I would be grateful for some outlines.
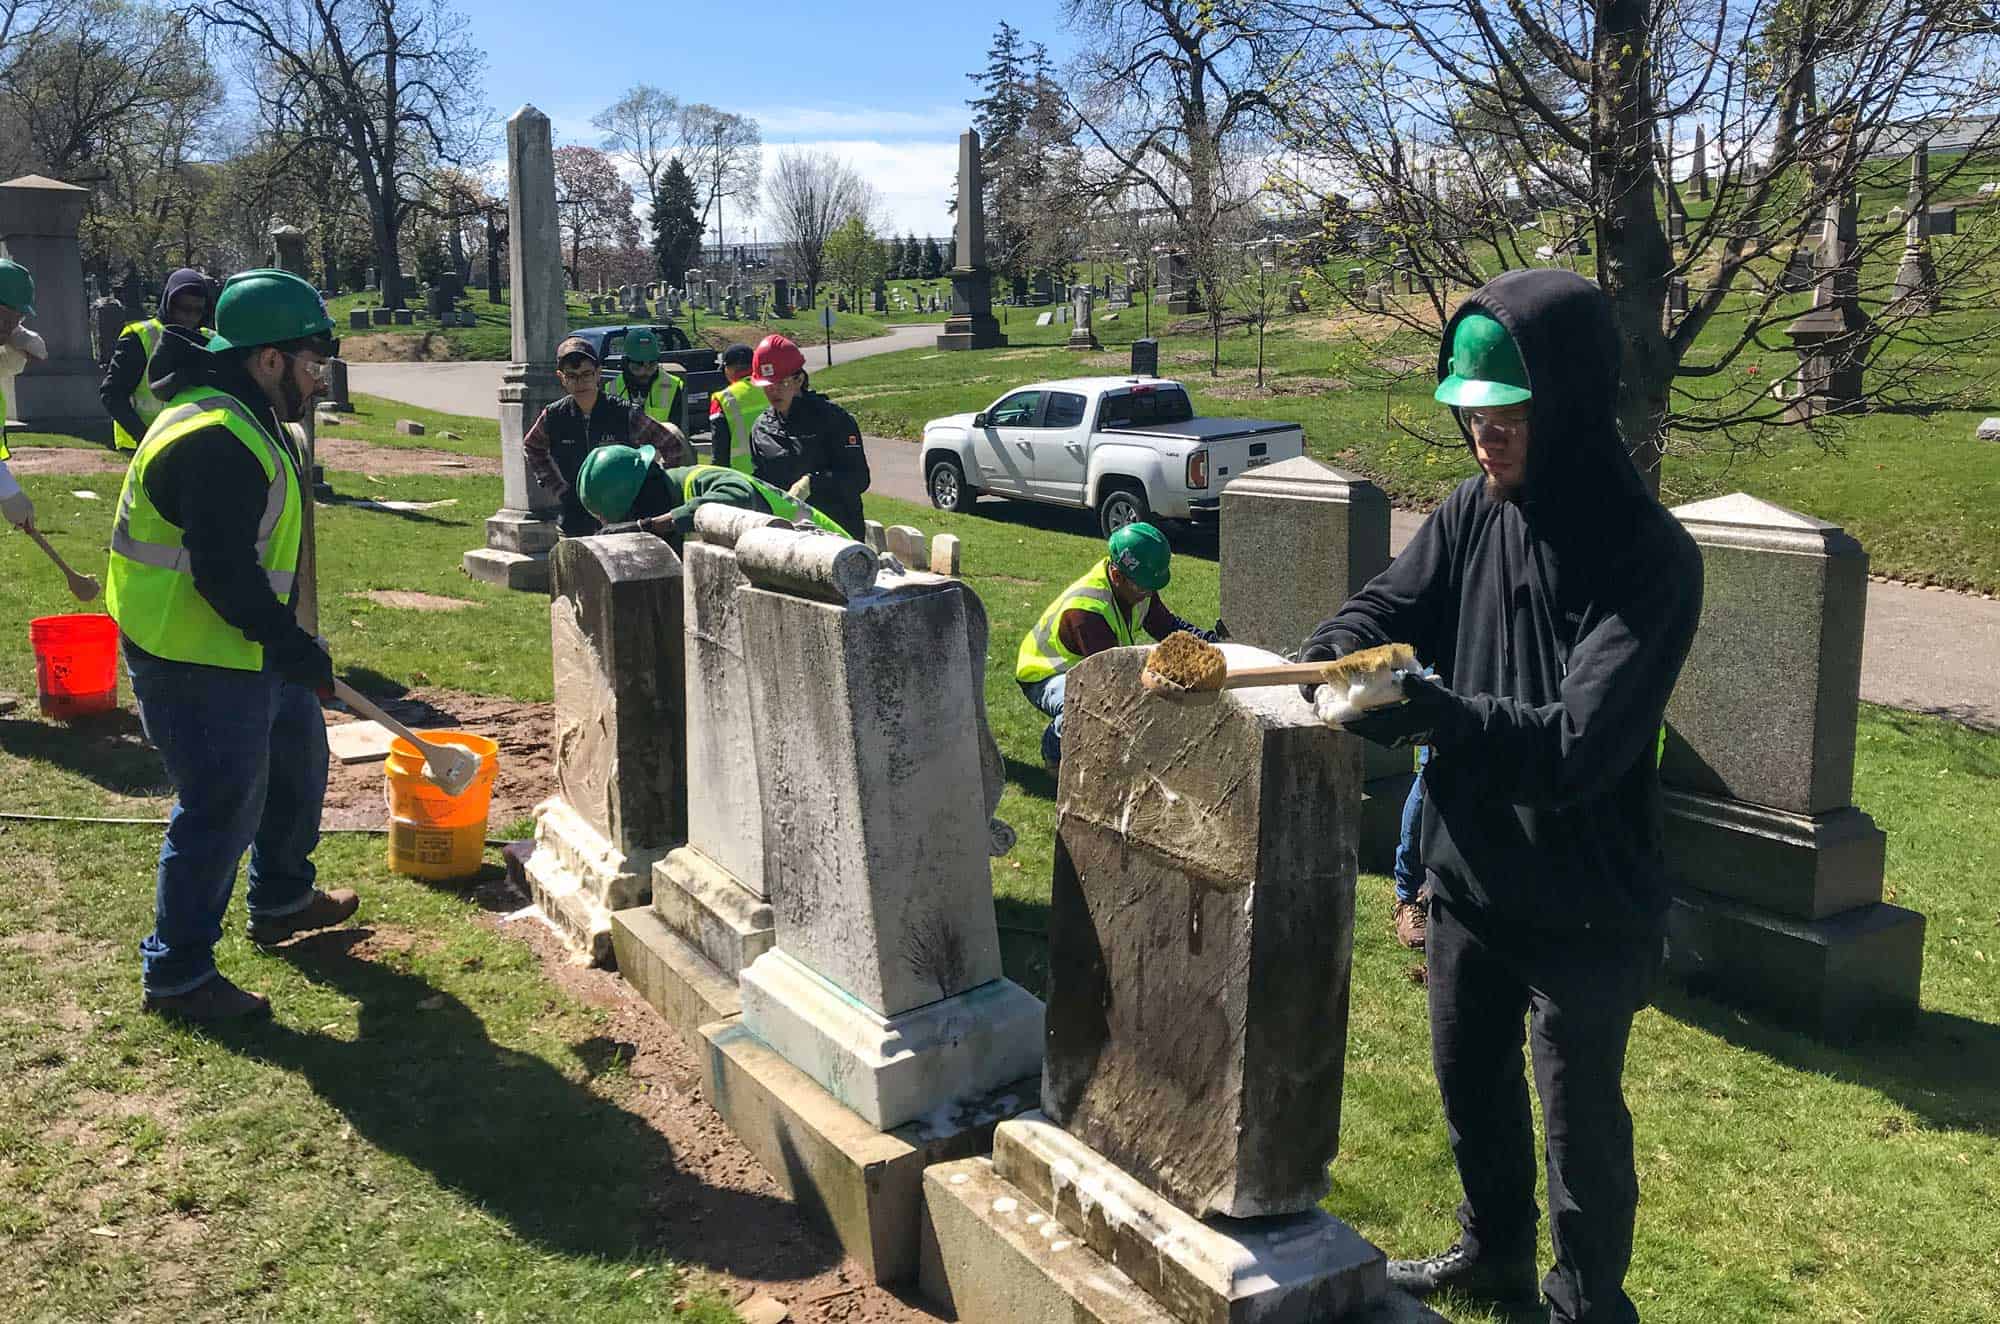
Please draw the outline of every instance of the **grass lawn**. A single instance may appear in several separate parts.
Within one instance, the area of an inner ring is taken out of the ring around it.
[[[470,309],[478,319],[477,327],[436,328],[419,317],[414,326],[356,330],[349,327],[349,311],[382,306],[378,292],[348,292],[329,302],[328,309],[352,357],[393,360],[426,358],[501,361],[511,358],[511,306],[506,300],[492,301],[484,290],[473,289],[460,301],[461,309]],[[697,312],[691,322],[685,311],[677,321],[695,344],[721,348],[737,341],[753,343],[775,330],[794,336],[825,337],[816,310],[798,310],[790,320],[769,319],[761,323],[733,323]],[[883,335],[890,320],[851,313],[836,314],[833,336],[837,343]],[[570,328],[625,324],[628,319],[619,312],[591,314],[588,296],[572,291],[567,295],[566,312]],[[409,307],[421,313],[421,295],[409,300]]]
[[[659,1318],[678,1292],[673,1245],[628,1244],[658,1156],[620,1103],[630,1085],[592,1049],[599,1015],[548,984],[523,946],[484,927],[467,897],[387,876],[379,841],[332,838],[318,856],[326,880],[362,887],[375,940],[350,955],[301,960],[259,953],[240,938],[240,902],[220,954],[224,969],[275,995],[278,1026],[238,1041],[194,1037],[137,1015],[135,942],[147,927],[154,831],[15,824],[0,833],[0,1077],[0,1318],[472,1318]],[[1887,830],[1890,895],[1928,916],[1923,1014],[1896,1040],[1832,1048],[1675,993],[1638,1020],[1628,1074],[1644,1194],[1631,1286],[1646,1318],[1659,1321],[1992,1320],[2000,1308],[2000,737],[1871,708],[1860,719],[1855,800]],[[527,699],[549,697],[546,602],[470,583],[456,567],[500,497],[492,478],[393,478],[394,497],[458,501],[418,519],[350,508],[322,511],[325,626],[343,670]],[[1341,1147],[1327,1206],[1395,1255],[1430,1253],[1450,1240],[1457,1192],[1430,1073],[1423,998],[1388,930],[1389,880],[1362,877]],[[1010,779],[999,813],[1021,832],[1016,850],[993,867],[1008,973],[1041,991],[1054,822],[1053,783],[1036,754],[1042,722],[1011,681],[1014,648],[1052,593],[1097,555],[1099,544],[1030,509],[955,518],[871,497],[870,517],[961,536],[968,575],[993,620],[986,694]],[[0,775],[13,810],[153,815],[164,779],[137,737],[119,768],[69,766],[61,732],[27,712],[0,719]],[[0,688],[33,691],[23,626],[31,615],[65,609],[60,580],[25,540],[0,534]],[[90,567],[111,509],[69,497],[70,478],[27,479],[63,552]],[[476,600],[478,610],[420,618],[348,596],[375,587],[413,588]],[[1206,621],[1217,613],[1216,565],[1183,555],[1168,597],[1185,616]],[[1447,1304],[1454,1320],[1496,1318]]]

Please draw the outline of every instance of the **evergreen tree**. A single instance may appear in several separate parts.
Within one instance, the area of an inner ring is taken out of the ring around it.
[[[902,239],[892,236],[886,243],[885,275],[889,278],[901,277],[905,258],[904,243]]]
[[[690,264],[698,250],[705,227],[698,214],[700,199],[695,185],[678,156],[669,161],[653,201],[652,224],[654,260],[661,279],[673,285],[683,285]]]
[[[925,279],[935,279],[944,272],[944,255],[936,239],[932,236],[925,239],[923,246],[921,276]]]
[[[1053,270],[1074,259],[1081,238],[1082,154],[1075,143],[1076,126],[1067,113],[1053,65],[1043,44],[1024,42],[1018,30],[1003,20],[995,32],[985,71],[970,76],[983,94],[970,102],[980,137],[985,196],[986,262],[997,276],[1028,277],[1038,270]],[[977,263],[983,255],[967,255],[959,260]]]
[[[916,279],[922,276],[922,247],[912,232],[903,240],[897,270],[900,276],[907,279]]]

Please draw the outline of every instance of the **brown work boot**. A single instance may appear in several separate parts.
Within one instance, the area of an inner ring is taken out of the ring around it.
[[[248,926],[248,935],[253,942],[265,946],[277,944],[299,934],[327,928],[344,922],[356,913],[359,903],[358,893],[350,889],[326,892],[315,888],[309,903],[300,909],[279,917],[252,918]]]
[[[1419,950],[1425,948],[1427,929],[1427,899],[1421,895],[1415,902],[1396,900],[1393,910],[1394,930],[1399,943],[1408,949]]]
[[[146,995],[142,1004],[143,1011],[172,1019],[195,1023],[209,1023],[266,1018],[271,1015],[271,1005],[267,998],[241,989],[224,976],[218,974],[186,993],[162,996]]]

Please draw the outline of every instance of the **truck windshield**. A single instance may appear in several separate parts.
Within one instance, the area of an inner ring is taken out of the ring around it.
[[[1099,429],[1143,428],[1155,425],[1190,421],[1194,414],[1189,398],[1182,388],[1175,386],[1130,391],[1104,397],[1100,410]]]

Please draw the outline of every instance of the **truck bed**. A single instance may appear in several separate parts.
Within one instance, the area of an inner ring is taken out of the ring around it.
[[[1299,430],[1298,424],[1279,421],[1229,418],[1198,418],[1182,422],[1125,427],[1101,428],[1100,432],[1124,435],[1162,437],[1203,443],[1252,437],[1290,430]]]

